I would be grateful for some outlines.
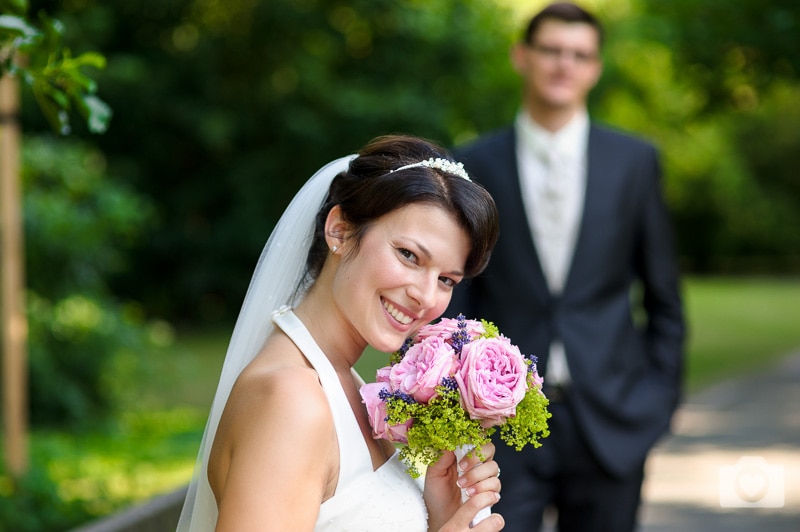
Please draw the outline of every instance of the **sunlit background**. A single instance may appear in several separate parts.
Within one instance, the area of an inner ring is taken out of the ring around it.
[[[377,134],[410,132],[452,147],[511,121],[518,108],[520,85],[508,62],[508,49],[528,19],[545,2],[513,0],[32,0],[27,13],[34,24],[40,11],[63,22],[64,42],[74,56],[90,50],[105,56],[105,69],[84,68],[114,115],[105,134],[93,134],[74,108],[68,136],[56,134],[30,87],[22,86],[21,206],[24,225],[25,296],[28,331],[29,463],[22,479],[0,466],[0,530],[65,530],[183,487],[190,479],[205,420],[233,324],[257,258],[277,217],[304,180],[327,161],[355,150]],[[604,76],[589,102],[592,118],[646,136],[660,147],[665,171],[664,187],[676,230],[689,328],[687,390],[690,398],[723,382],[765,369],[800,352],[800,57],[796,52],[800,10],[793,0],[721,2],[714,0],[600,0],[583,2],[605,23]],[[385,355],[368,351],[358,367],[368,380]],[[9,13],[14,2],[0,2],[0,14]],[[9,44],[0,30],[0,52]]]

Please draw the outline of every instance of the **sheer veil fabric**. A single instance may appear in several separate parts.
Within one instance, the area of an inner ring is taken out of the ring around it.
[[[307,290],[309,281],[305,276],[305,261],[312,242],[316,215],[327,195],[331,182],[337,174],[347,170],[350,162],[357,155],[349,155],[330,162],[315,173],[296,195],[283,214],[271,234],[259,259],[233,332],[201,444],[194,472],[177,528],[178,532],[202,532],[214,530],[218,514],[216,503],[207,478],[208,459],[220,418],[233,385],[241,372],[256,356],[273,328],[272,313],[285,305],[294,306]]]

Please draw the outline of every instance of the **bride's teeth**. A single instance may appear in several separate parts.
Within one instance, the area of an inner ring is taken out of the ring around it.
[[[400,311],[396,309],[388,302],[384,302],[384,306],[387,310],[396,320],[405,325],[411,324],[412,318],[406,316]]]

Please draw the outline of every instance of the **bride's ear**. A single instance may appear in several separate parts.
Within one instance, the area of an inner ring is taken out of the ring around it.
[[[329,212],[326,219],[325,228],[325,237],[328,248],[335,251],[341,248],[349,233],[350,226],[343,217],[340,205],[335,205]]]

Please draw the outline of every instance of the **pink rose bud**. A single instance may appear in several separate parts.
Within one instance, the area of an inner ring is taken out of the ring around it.
[[[415,338],[416,343],[426,338],[434,336],[438,337],[449,343],[451,342],[453,333],[458,331],[458,320],[454,318],[443,318],[437,323],[424,326],[419,330]],[[466,330],[471,340],[479,337],[485,333],[485,329],[481,321],[473,320],[465,320],[466,324]]]
[[[383,383],[389,382],[390,370],[391,370],[390,366],[385,366],[378,369],[376,373],[376,382],[385,382]]]
[[[378,439],[385,439],[397,443],[408,443],[407,436],[408,429],[414,420],[410,419],[405,424],[391,425],[387,424],[386,420],[387,416],[386,404],[380,396],[382,390],[387,390],[386,383],[377,382],[363,385],[359,391],[363,401],[367,408],[368,415],[373,434],[373,438]]]

